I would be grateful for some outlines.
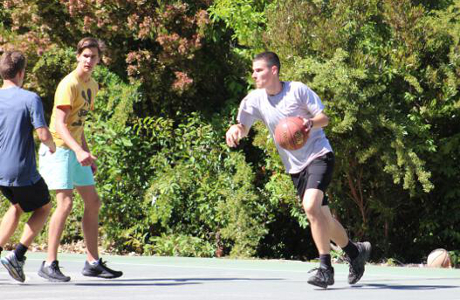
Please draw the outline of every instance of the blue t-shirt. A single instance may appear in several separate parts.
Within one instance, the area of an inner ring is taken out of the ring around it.
[[[0,186],[26,186],[35,184],[41,178],[36,166],[35,147],[33,137],[33,130],[38,128],[47,126],[44,116],[42,103],[40,97],[36,94],[18,87],[13,87],[5,89],[0,89]]]

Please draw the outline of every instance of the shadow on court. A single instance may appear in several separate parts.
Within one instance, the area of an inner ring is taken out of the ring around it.
[[[216,281],[274,281],[285,280],[281,278],[150,278],[143,278],[141,279],[116,279],[108,281],[106,280],[102,280],[80,283],[76,283],[73,285],[80,286],[104,286],[102,287],[111,286],[175,286],[193,284],[204,284],[205,282]]]
[[[282,278],[154,278],[150,279],[146,278],[141,278],[143,279],[117,279],[111,280],[111,282],[116,281],[124,281],[122,282],[131,281],[186,281],[184,282],[191,281],[263,281],[286,280]],[[107,282],[107,280],[104,281]]]
[[[402,290],[426,290],[447,289],[453,289],[460,288],[460,286],[448,285],[407,285],[387,284],[367,284],[363,285],[353,286],[353,288],[374,289],[381,289]]]

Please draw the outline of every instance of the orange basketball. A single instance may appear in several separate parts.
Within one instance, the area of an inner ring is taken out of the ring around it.
[[[427,261],[427,267],[444,268],[450,268],[451,266],[451,261],[450,256],[447,250],[440,248],[432,251],[429,255]]]
[[[276,127],[275,132],[275,142],[283,148],[287,150],[297,150],[303,147],[307,140],[309,136],[309,132],[306,132],[303,120],[301,117],[288,117],[281,120]]]

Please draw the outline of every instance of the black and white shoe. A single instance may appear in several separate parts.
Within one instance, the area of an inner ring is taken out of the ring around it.
[[[104,262],[100,258],[95,265],[89,264],[86,260],[85,265],[82,271],[82,275],[92,277],[97,277],[101,278],[110,279],[117,278],[123,275],[124,274],[120,271],[116,271],[111,269],[106,266],[106,262]]]

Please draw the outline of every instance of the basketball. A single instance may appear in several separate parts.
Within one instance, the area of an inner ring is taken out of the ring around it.
[[[450,268],[451,266],[451,261],[450,256],[447,250],[439,248],[432,251],[429,255],[427,261],[427,265],[428,267],[439,268]]]
[[[277,125],[275,131],[275,142],[281,147],[287,150],[297,150],[301,148],[306,142],[309,136],[309,132],[306,132],[303,120],[301,117],[288,117],[281,120]]]

